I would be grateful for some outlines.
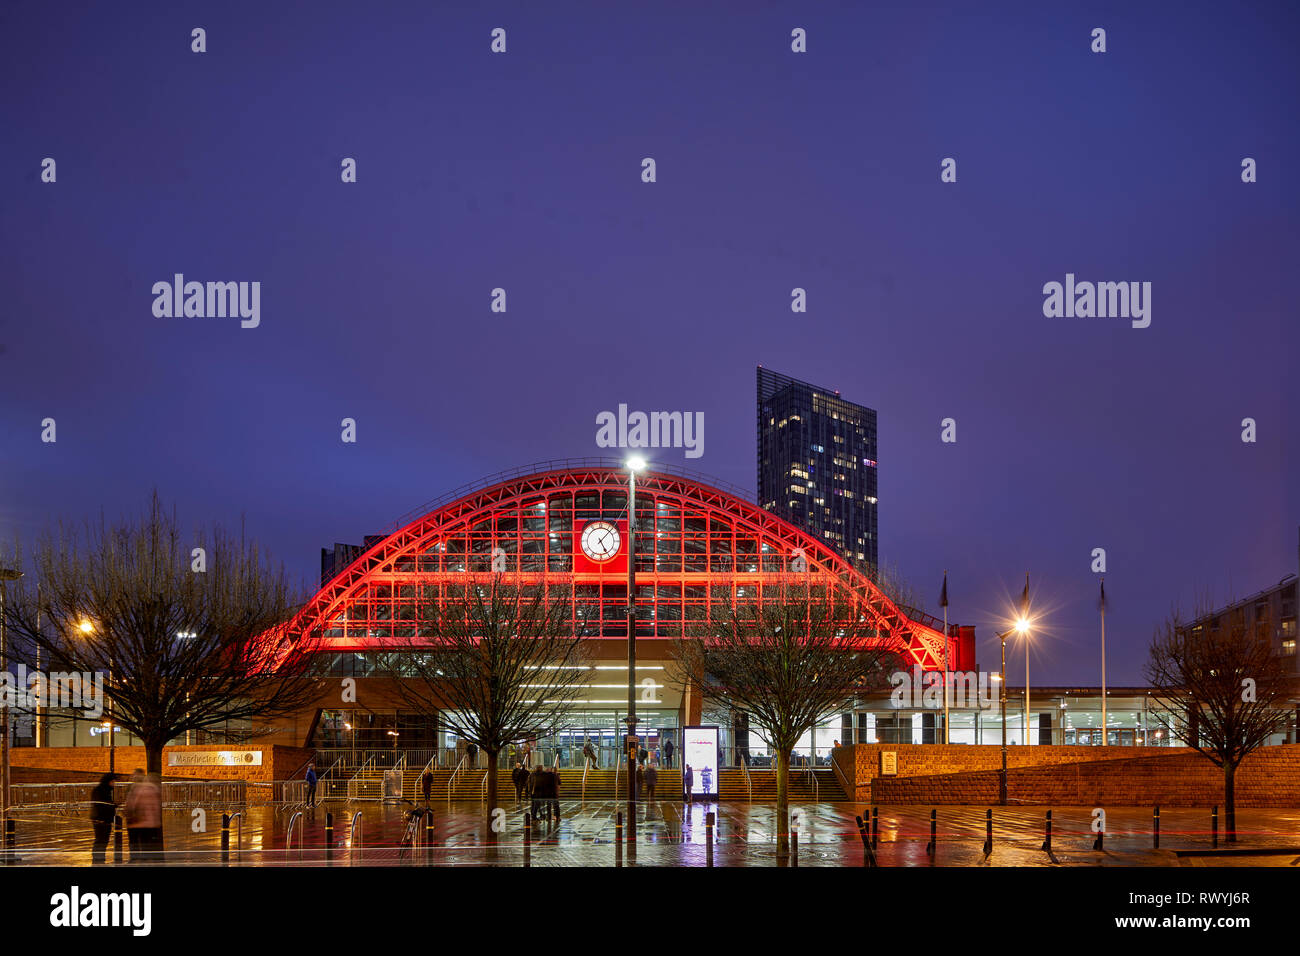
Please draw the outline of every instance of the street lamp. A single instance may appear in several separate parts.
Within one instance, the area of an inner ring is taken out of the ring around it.
[[[628,530],[627,636],[628,640],[628,705],[626,747],[628,754],[627,764],[628,834],[631,839],[636,818],[636,785],[634,740],[636,729],[635,670],[636,664],[636,599],[635,566],[636,501],[635,496],[637,472],[645,469],[646,465],[644,458],[635,455],[628,458],[625,463],[629,473]]]
[[[4,849],[3,856],[4,862],[9,863],[8,826],[8,818],[10,802],[10,738],[9,707],[0,707],[0,777],[0,842]],[[5,603],[7,582],[19,579],[23,576],[23,572],[11,569],[0,567],[0,666],[7,670],[8,666],[7,653],[7,633]]]
[[[112,698],[110,694],[106,702],[108,710],[107,723],[110,745],[110,760],[109,773],[115,773],[115,722],[111,704]],[[76,626],[78,631],[83,635],[88,637],[95,632],[94,622],[84,618]],[[110,658],[108,674],[108,682],[111,687],[112,681],[112,663]]]
[[[1006,640],[1013,633],[1026,634],[1029,627],[1029,620],[1022,616],[1012,628],[998,634],[1001,645],[1001,666],[999,679],[1000,693],[1001,755],[1001,769],[999,785],[999,800],[1001,805],[1007,805],[1007,753],[1006,730]],[[1026,701],[1026,715],[1028,705]]]

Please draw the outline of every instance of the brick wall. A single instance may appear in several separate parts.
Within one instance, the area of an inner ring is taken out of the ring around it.
[[[1201,755],[1187,748],[1028,747],[1021,750],[1074,751],[1070,754],[1042,754],[1036,766],[1022,754],[1016,762],[1008,749],[1007,799],[1011,804],[1145,806],[1206,806],[1222,802],[1222,771]],[[999,801],[999,773],[997,769],[974,769],[963,772],[903,775],[903,755],[899,753],[899,777],[874,777],[866,787],[858,786],[858,800],[876,803],[993,805]],[[1236,775],[1236,800],[1239,807],[1300,807],[1300,744],[1262,748],[1244,760]],[[1000,767],[999,747],[977,748],[990,751],[994,768]]]
[[[259,744],[248,746],[228,746],[202,745],[166,747],[163,753],[163,775],[168,779],[243,780],[265,783],[300,776],[298,769],[313,753],[312,749]],[[109,770],[110,748],[98,747],[15,748],[10,750],[12,767],[49,771],[69,771],[68,780],[78,780],[88,774],[101,774]],[[238,750],[259,751],[263,754],[261,766],[168,766],[167,755],[174,752],[210,751],[215,750]],[[129,775],[135,768],[145,768],[146,756],[144,747],[115,747],[115,769],[120,774]]]

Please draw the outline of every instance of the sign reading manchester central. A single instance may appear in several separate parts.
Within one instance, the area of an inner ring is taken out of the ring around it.
[[[167,754],[167,766],[261,766],[263,761],[263,753],[259,750],[242,751],[220,750],[211,751],[193,751],[171,752]]]

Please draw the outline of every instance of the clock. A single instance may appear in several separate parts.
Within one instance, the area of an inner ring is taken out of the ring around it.
[[[619,532],[615,525],[606,521],[592,521],[584,527],[581,536],[581,546],[586,556],[594,562],[605,562],[616,556],[620,548],[621,540]]]

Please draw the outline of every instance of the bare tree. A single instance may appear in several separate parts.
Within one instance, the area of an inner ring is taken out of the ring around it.
[[[749,713],[757,725],[755,731],[777,754],[777,817],[778,857],[789,853],[789,810],[788,789],[790,756],[799,738],[862,692],[883,685],[888,666],[896,661],[896,655],[885,648],[846,584],[812,584],[784,580],[764,586],[761,595],[738,588],[733,604],[712,604],[708,620],[692,627],[688,637],[674,644],[675,663],[680,675],[709,697],[722,699]]]
[[[15,639],[9,657],[18,660],[39,649],[43,665],[54,671],[104,674],[109,719],[137,736],[145,746],[147,771],[161,775],[163,746],[188,732],[234,721],[283,715],[299,708],[319,694],[310,641],[290,641],[282,631],[294,605],[283,569],[271,569],[256,545],[220,531],[184,535],[155,492],[143,520],[108,526],[103,520],[79,532],[62,526],[40,540],[25,575],[6,607],[7,623]]]
[[[1243,622],[1219,629],[1217,623],[1189,626],[1175,609],[1154,636],[1146,669],[1157,703],[1154,718],[1164,729],[1200,752],[1223,771],[1227,841],[1236,841],[1235,808],[1235,773],[1243,758],[1265,744],[1269,737],[1289,728],[1294,679],[1282,658],[1274,653],[1270,639],[1247,632]],[[1197,620],[1204,620],[1208,615],[1198,611]]]
[[[498,573],[463,585],[446,585],[442,596],[436,587],[425,587],[416,609],[416,635],[403,639],[403,646],[387,655],[389,668],[412,676],[397,682],[397,693],[408,707],[425,715],[436,714],[448,729],[478,746],[488,757],[486,836],[495,841],[491,815],[498,804],[498,755],[514,742],[549,736],[566,726],[589,678],[581,627],[574,628],[568,584],[549,577],[547,585],[530,583]]]

